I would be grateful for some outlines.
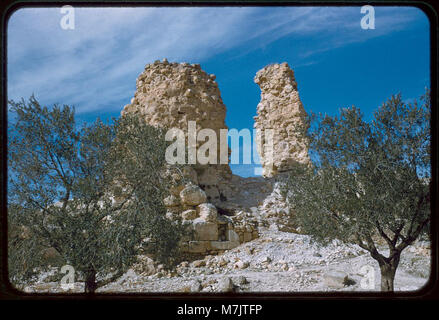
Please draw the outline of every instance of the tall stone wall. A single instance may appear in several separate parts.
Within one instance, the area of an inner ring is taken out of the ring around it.
[[[263,170],[263,176],[268,177],[275,176],[277,173],[287,171],[294,162],[307,163],[309,162],[308,148],[298,129],[303,125],[306,112],[300,100],[293,70],[285,62],[281,64],[275,64],[269,65],[257,72],[254,80],[259,86],[261,90],[261,100],[257,107],[257,114],[254,127],[261,132],[260,139],[263,144],[258,144],[258,152],[260,157]],[[266,129],[271,129],[273,141],[272,148],[269,147],[269,138]]]
[[[186,140],[186,148],[188,144],[188,128],[190,120],[196,122],[196,132],[206,128],[214,130],[217,138],[217,160],[220,161],[220,129],[227,129],[225,122],[226,108],[223,103],[219,89],[213,74],[208,74],[202,70],[199,64],[177,63],[170,63],[165,59],[145,66],[145,70],[137,78],[135,95],[130,104],[124,107],[122,114],[130,113],[137,114],[144,119],[148,124],[165,128],[177,128],[184,131]],[[189,165],[186,171],[193,183],[200,185],[207,195],[208,201],[215,203],[221,202],[229,191],[227,185],[232,173],[228,164],[210,164],[202,165],[198,164]],[[197,140],[196,144],[197,150],[205,142]],[[227,150],[227,160],[231,150]],[[189,164],[189,159],[185,160]]]

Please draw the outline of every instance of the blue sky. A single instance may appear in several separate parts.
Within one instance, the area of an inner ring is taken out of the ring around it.
[[[215,74],[227,111],[226,123],[231,129],[253,128],[253,120],[260,97],[259,87],[252,81],[256,72],[267,64],[286,61],[294,70],[301,99],[306,111],[336,114],[340,108],[354,105],[360,108],[369,120],[373,111],[392,94],[401,92],[404,99],[411,100],[420,96],[426,87],[430,87],[429,22],[425,14],[417,8],[405,7],[375,7],[375,29],[364,30],[359,26],[362,15],[359,7],[240,7],[175,8],[75,8],[75,30],[65,30],[60,27],[60,21],[63,16],[59,8],[31,8],[18,10],[11,16],[8,26],[8,99],[28,98],[33,92],[40,102],[47,105],[57,103],[74,105],[80,121],[93,121],[98,115],[102,118],[116,117],[134,95],[136,79],[146,64],[165,57],[170,61],[199,63],[206,72]],[[232,165],[233,172],[245,176],[254,175],[254,165]]]

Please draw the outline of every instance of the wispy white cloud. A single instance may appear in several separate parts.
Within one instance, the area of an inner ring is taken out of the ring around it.
[[[380,8],[376,10],[377,19],[376,30],[362,33],[359,23],[361,16],[359,8],[316,7],[258,8],[219,7],[217,8],[77,8],[75,12],[75,30],[63,30],[60,26],[61,15],[59,8],[45,8],[23,9],[14,13],[8,23],[8,99],[18,99],[34,93],[44,104],[63,103],[76,105],[79,113],[91,112],[105,108],[120,110],[134,94],[136,78],[146,64],[165,57],[172,61],[202,62],[215,55],[233,48],[242,47],[242,52],[253,50],[285,36],[295,36],[309,39],[307,48],[302,48],[299,55],[304,59],[303,63],[315,54],[356,41],[362,41],[394,31],[414,18],[413,9],[399,10]]]

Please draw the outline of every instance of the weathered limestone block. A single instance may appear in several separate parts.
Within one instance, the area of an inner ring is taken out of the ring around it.
[[[182,218],[186,220],[192,220],[196,218],[197,218],[197,211],[194,209],[188,209],[190,210],[183,211],[181,214]]]
[[[240,239],[238,234],[232,229],[228,229],[226,233],[226,241],[211,241],[211,248],[215,250],[229,250],[234,248],[240,245]]]
[[[229,250],[234,248],[240,245],[240,242],[238,241],[211,241],[210,244],[211,248],[215,250]]]
[[[267,177],[271,177],[275,175],[279,172],[286,171],[296,162],[303,163],[309,163],[309,158],[307,145],[303,135],[303,129],[305,129],[305,124],[306,112],[300,100],[295,79],[293,70],[291,70],[287,63],[269,65],[257,72],[254,81],[260,86],[261,92],[261,100],[257,107],[257,114],[254,127],[261,132],[258,141],[258,151],[263,169],[263,176]],[[272,145],[269,144],[270,136],[267,129],[272,130]]]
[[[204,219],[205,221],[212,222],[216,222],[217,220],[217,210],[215,206],[213,204],[209,203],[203,203],[197,206],[200,218]]]
[[[195,235],[195,239],[198,240],[210,240],[208,241],[214,240],[218,240],[218,225],[215,223],[211,222],[207,222],[204,220],[200,218],[196,218],[193,222],[193,228]]]
[[[230,229],[227,232],[227,239],[232,242],[239,242],[239,236],[234,230]]]
[[[210,244],[209,241],[189,241],[187,245],[187,252],[194,253],[203,253],[207,252],[210,248]]]
[[[187,185],[180,193],[181,202],[185,205],[194,206],[196,206],[207,201],[207,197],[205,192],[202,189],[195,185]]]

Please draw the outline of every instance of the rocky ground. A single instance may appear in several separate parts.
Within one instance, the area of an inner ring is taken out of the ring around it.
[[[98,292],[171,292],[200,293],[233,292],[293,292],[316,291],[379,291],[380,275],[378,265],[367,252],[355,245],[346,245],[335,241],[325,246],[319,246],[311,242],[309,236],[272,230],[262,231],[259,238],[216,256],[208,256],[201,260],[181,263],[173,272],[166,272],[147,258],[116,281],[98,289]],[[430,264],[430,249],[427,242],[418,242],[413,246],[407,248],[403,253],[395,280],[395,291],[411,291],[420,289],[428,281]],[[24,289],[28,292],[64,292],[58,282],[46,282],[47,274],[42,274],[37,283]],[[77,282],[73,291],[83,292],[83,283]],[[375,285],[367,287],[370,276],[373,272]],[[52,270],[52,275],[57,270]]]

